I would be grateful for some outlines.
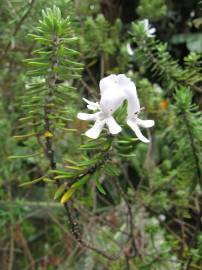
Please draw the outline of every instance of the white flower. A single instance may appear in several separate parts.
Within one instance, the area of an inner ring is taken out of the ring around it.
[[[148,37],[154,37],[155,36],[154,32],[155,34],[156,30],[155,28],[150,26],[149,21],[148,19],[145,19],[139,22],[142,24],[143,24],[145,32]]]
[[[100,111],[93,114],[82,113],[78,113],[77,117],[82,120],[88,120],[95,121],[95,123],[92,128],[86,131],[85,134],[87,136],[93,139],[97,139],[106,124],[111,134],[115,134],[119,133],[122,129],[117,123],[113,117],[112,114],[107,112],[107,110],[102,110],[101,106],[100,104],[89,101],[87,99],[83,99],[88,103],[87,107],[92,110],[98,110]]]
[[[139,100],[138,98],[135,84],[128,78],[125,75],[121,74],[117,76],[117,82],[119,85],[123,90],[125,94],[125,98],[126,98],[128,102],[127,115],[127,123],[130,128],[134,131],[136,135],[142,142],[147,143],[150,141],[142,135],[139,127],[148,128],[154,126],[154,121],[152,120],[142,120],[137,117],[139,112],[140,112],[140,105]]]
[[[145,143],[149,143],[149,140],[145,137],[144,136],[141,132],[140,128],[138,127],[149,128],[153,126],[154,126],[154,121],[152,120],[142,120],[137,117],[137,115],[132,116],[134,117],[128,117],[127,119],[127,123],[135,133],[139,140],[140,140]]]
[[[130,43],[129,42],[126,44],[126,48],[128,55],[132,56],[133,54],[134,56],[134,50],[132,48]]]
[[[94,139],[98,138],[101,132],[106,124],[111,134],[115,134],[119,133],[122,129],[117,123],[112,115],[116,110],[120,107],[124,100],[124,94],[121,88],[117,88],[116,77],[116,75],[111,75],[104,78],[100,81],[100,86],[101,96],[100,103],[96,103],[89,101],[86,99],[83,100],[88,104],[87,107],[92,110],[99,110],[99,112],[92,114],[80,113],[76,116],[82,120],[90,120],[95,121],[95,123],[92,128],[88,130],[85,134],[87,136],[93,139]]]
[[[154,120],[142,120],[137,117],[139,112],[141,111],[138,97],[135,84],[127,77],[123,74],[117,75],[111,75],[104,78],[100,81],[100,88],[101,96],[100,103],[96,102],[96,103],[83,99],[87,104],[88,109],[93,110],[100,110],[93,114],[80,113],[76,116],[82,120],[89,120],[96,121],[92,128],[88,130],[85,134],[87,136],[94,139],[98,138],[101,132],[106,124],[111,134],[115,134],[119,133],[122,129],[117,123],[113,117],[113,113],[120,107],[126,99],[128,103],[127,112],[127,123],[135,133],[138,138],[143,142],[147,143],[150,141],[146,138],[145,138],[141,132],[139,127],[148,128],[154,125]]]

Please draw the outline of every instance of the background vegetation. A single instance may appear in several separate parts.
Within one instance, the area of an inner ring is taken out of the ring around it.
[[[0,4],[0,59],[1,63],[0,82],[0,259],[0,269],[19,270],[25,269],[50,270],[57,269],[120,270],[124,269],[139,270],[191,270],[202,269],[202,168],[201,95],[202,89],[201,64],[202,42],[202,14],[200,1],[194,0],[175,1],[171,0],[84,0],[32,0],[28,1],[2,0]],[[78,120],[75,115],[85,107],[82,96],[94,101],[99,99],[99,81],[102,77],[114,73],[124,73],[135,81],[143,110],[142,118],[154,119],[156,124],[154,128],[146,132],[152,142],[148,145],[136,140],[133,133],[124,125],[125,105],[116,114],[124,129],[122,134],[111,138],[105,130],[97,141],[91,140],[82,135],[89,123]],[[149,38],[143,30],[139,21],[145,18],[149,19],[152,26],[156,28],[156,38]],[[131,45],[134,54],[128,54],[127,44]],[[60,203],[61,198],[65,204]]]

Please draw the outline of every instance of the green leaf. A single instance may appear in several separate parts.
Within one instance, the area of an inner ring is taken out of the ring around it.
[[[35,156],[43,155],[43,153],[41,152],[39,153],[37,153],[29,155],[17,155],[9,156],[8,159],[23,159]]]
[[[86,150],[91,149],[95,149],[103,143],[104,142],[98,141],[94,142],[96,141],[94,139],[93,141],[80,146],[80,149],[85,149]]]
[[[83,186],[89,179],[89,175],[84,176],[83,178],[72,185],[71,188],[77,188]]]
[[[45,176],[43,176],[41,177],[28,182],[23,183],[19,185],[21,187],[33,184],[37,183],[41,181],[42,181]]]
[[[102,194],[106,195],[106,192],[102,186],[99,181],[99,176],[98,174],[96,178],[95,176],[96,186],[100,193],[102,193]]]
[[[126,154],[118,153],[119,156],[128,158],[132,157],[136,157],[136,154]]]
[[[106,173],[110,176],[118,176],[120,175],[120,171],[119,170],[115,165],[111,163],[107,163],[106,165],[105,163],[104,169]]]
[[[54,200],[56,200],[61,197],[65,190],[67,185],[65,182],[64,184],[60,185],[60,186],[56,191],[54,195]]]
[[[71,166],[67,165],[63,167],[73,170],[79,171],[83,171],[85,168],[75,166]]]
[[[18,135],[12,136],[16,139],[22,139],[34,136],[37,134],[35,133],[31,133],[29,134],[22,135]]]
[[[75,188],[71,188],[62,196],[61,203],[63,204],[69,201],[76,190]]]

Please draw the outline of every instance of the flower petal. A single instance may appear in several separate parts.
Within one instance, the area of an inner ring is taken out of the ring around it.
[[[87,105],[87,107],[89,110],[93,110],[94,111],[98,110],[98,107],[94,105]]]
[[[104,126],[105,122],[106,121],[96,121],[92,128],[86,131],[85,134],[88,137],[93,139],[97,139],[99,136]]]
[[[137,118],[137,124],[142,127],[145,128],[149,128],[153,126],[154,126],[155,123],[154,120],[144,120]]]
[[[149,29],[149,32],[152,36],[156,31],[156,29],[154,27]]]
[[[128,55],[132,56],[133,54],[134,56],[134,51],[131,46],[129,42],[126,44],[126,47]]]
[[[78,119],[83,120],[96,120],[97,116],[97,113],[92,114],[82,113],[78,113],[77,116]]]
[[[110,133],[113,134],[119,134],[117,133],[121,132],[122,128],[118,124],[112,116],[110,118],[109,116],[106,120],[106,125],[108,126],[109,130]]]
[[[136,121],[127,120],[128,127],[129,125],[131,128],[135,133],[139,140],[140,140],[145,143],[147,143],[150,141],[145,137],[144,137],[139,128]]]
[[[117,81],[118,85],[122,87],[126,86],[131,83],[130,77],[129,79],[125,74],[120,74],[118,75],[117,76]]]
[[[118,87],[117,89],[110,89],[111,91],[109,92],[107,91],[102,94],[100,102],[101,111],[107,115],[111,115],[120,107],[123,102],[125,98],[123,91],[119,91]]]
[[[131,81],[124,90],[128,102],[128,106],[127,111],[129,117],[135,116],[134,115],[134,114],[140,111],[140,103],[138,98],[135,84],[132,82]]]
[[[108,89],[116,87],[117,75],[113,74],[112,74],[108,76],[103,78],[104,79],[101,79],[99,84],[100,88],[101,95],[102,94]]]
[[[149,20],[147,19],[142,20],[141,22],[144,26],[145,31],[148,31],[149,27]]]
[[[94,110],[94,111],[99,109],[99,105],[96,101],[96,103],[94,102],[92,102],[85,98],[82,99],[88,104],[87,107],[88,109],[93,110]]]

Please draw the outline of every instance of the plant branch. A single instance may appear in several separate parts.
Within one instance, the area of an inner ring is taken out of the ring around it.
[[[127,207],[129,220],[129,224],[130,230],[129,239],[131,242],[133,250],[135,255],[137,254],[137,250],[134,238],[134,232],[133,234],[134,226],[133,219],[133,215],[131,207],[130,202],[129,202],[127,197],[118,180],[116,178],[115,180],[115,184],[122,197],[124,200]],[[130,257],[129,255],[128,257]]]
[[[198,182],[202,190],[202,175],[200,166],[200,162],[197,154],[197,149],[194,142],[194,137],[191,131],[191,128],[189,122],[185,113],[183,115],[184,120],[187,130],[188,136],[190,141],[190,145],[192,150],[192,154],[195,162],[197,178],[198,178]]]

